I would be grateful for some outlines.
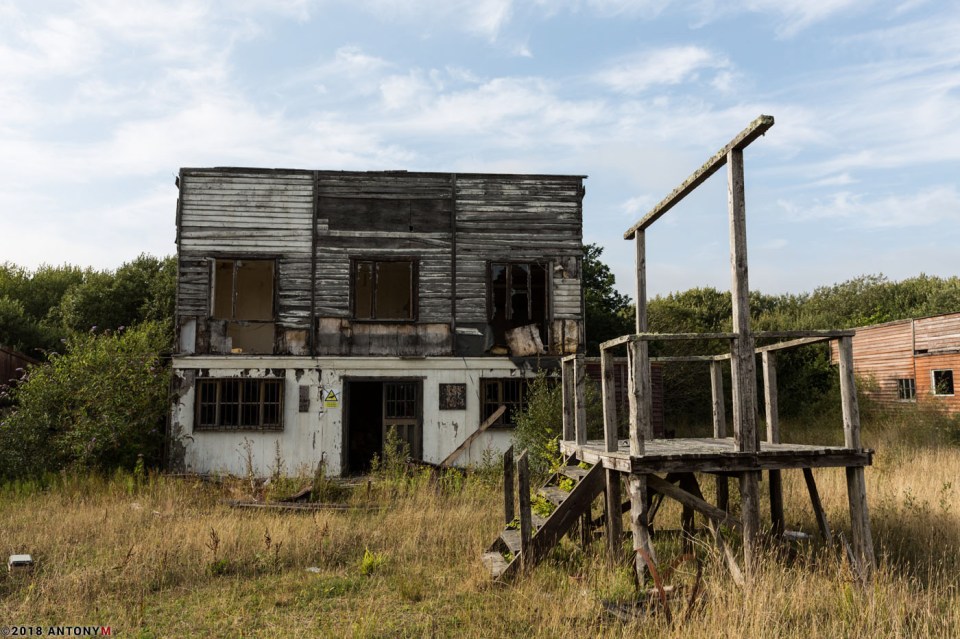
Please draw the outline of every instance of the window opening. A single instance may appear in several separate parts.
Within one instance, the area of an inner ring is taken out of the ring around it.
[[[237,430],[249,429],[282,430],[283,379],[220,378],[219,379],[200,379],[197,383],[197,416],[195,426],[196,430],[211,429]]]
[[[938,396],[947,395],[954,395],[954,386],[953,371],[949,369],[947,370],[932,370],[933,394]]]
[[[354,317],[358,319],[381,320],[414,320],[415,280],[414,262],[410,260],[365,260],[354,262]]]
[[[499,345],[506,345],[505,332],[511,329],[532,324],[537,324],[542,343],[547,344],[546,325],[547,306],[546,293],[546,268],[540,263],[490,263],[489,281],[490,285],[490,320],[493,327],[495,341]]]
[[[911,378],[906,378],[902,379],[897,379],[898,391],[898,399],[901,401],[915,401],[916,395],[916,388],[915,379]]]

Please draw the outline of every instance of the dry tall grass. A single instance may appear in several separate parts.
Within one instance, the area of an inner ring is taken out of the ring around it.
[[[244,489],[245,483],[218,485],[154,476],[139,481],[129,474],[108,478],[64,476],[47,487],[7,485],[0,496],[0,548],[7,554],[29,552],[38,563],[33,575],[0,575],[0,625],[101,624],[127,636],[462,636],[501,637],[613,635],[684,637],[845,637],[960,636],[960,447],[926,439],[904,443],[896,429],[914,427],[887,419],[884,428],[866,432],[868,443],[877,447],[876,465],[866,473],[880,568],[872,584],[862,589],[834,550],[811,544],[769,550],[751,588],[737,589],[706,538],[695,542],[704,572],[696,605],[689,611],[683,597],[671,602],[672,622],[654,602],[626,622],[605,613],[602,602],[635,599],[629,570],[607,567],[600,539],[585,552],[567,541],[539,568],[510,587],[491,585],[478,557],[500,528],[500,489],[488,475],[444,477],[439,483],[424,475],[387,477],[355,490],[349,503],[380,508],[298,513],[235,510],[220,501]],[[842,470],[817,470],[817,479],[832,524],[841,531],[848,520]],[[800,472],[784,472],[789,527],[816,531]],[[664,564],[681,552],[677,542],[658,542]],[[691,563],[669,579],[679,585],[694,583]],[[657,516],[662,526],[675,526],[675,509]]]

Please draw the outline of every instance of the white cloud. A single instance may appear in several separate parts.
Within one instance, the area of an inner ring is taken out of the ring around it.
[[[800,221],[817,220],[843,220],[848,227],[871,228],[899,228],[929,226],[945,223],[953,225],[960,222],[960,195],[954,185],[928,188],[913,194],[893,195],[871,198],[863,194],[846,191],[836,193],[825,200],[815,200],[807,205],[783,199],[777,202],[790,218]]]
[[[611,67],[602,71],[597,74],[598,80],[615,91],[628,94],[639,94],[656,85],[676,85],[696,78],[699,71],[710,69],[726,69],[731,63],[724,57],[699,46],[679,46],[641,52],[613,63]]]

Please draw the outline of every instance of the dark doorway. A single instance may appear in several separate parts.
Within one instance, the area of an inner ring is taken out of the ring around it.
[[[387,430],[394,430],[401,439],[407,442],[411,456],[419,460],[422,455],[422,412],[421,398],[422,382],[418,380],[356,380],[346,382],[346,420],[344,436],[346,442],[345,469],[347,473],[362,473],[370,470],[371,459],[376,455],[382,457]]]

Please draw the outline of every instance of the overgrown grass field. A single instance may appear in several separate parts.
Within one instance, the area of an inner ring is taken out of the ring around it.
[[[838,551],[809,541],[770,547],[749,588],[737,588],[706,535],[693,543],[703,571],[698,583],[693,562],[684,562],[666,581],[678,587],[666,610],[654,597],[621,618],[609,614],[608,605],[638,600],[630,570],[607,564],[601,537],[585,550],[568,539],[544,564],[509,587],[491,583],[478,557],[501,528],[502,488],[493,468],[466,475],[403,471],[389,465],[345,495],[334,495],[336,485],[320,482],[327,499],[337,497],[352,509],[297,512],[236,509],[224,500],[247,498],[261,489],[244,480],[214,483],[148,474],[60,475],[39,483],[9,484],[0,489],[0,545],[5,555],[30,552],[37,563],[33,573],[0,574],[0,625],[105,625],[119,636],[307,636],[354,637],[427,636],[528,637],[532,636],[817,637],[960,636],[960,447],[950,441],[942,419],[916,414],[871,417],[864,431],[865,444],[877,448],[874,466],[867,470],[868,495],[880,567],[871,584],[860,587]],[[835,530],[845,531],[848,520],[843,470],[815,471],[825,507]],[[817,532],[800,471],[784,472],[788,528]],[[668,536],[657,544],[663,567],[681,554],[678,542]],[[677,528],[678,509],[665,507],[656,521],[663,528]],[[267,489],[267,499],[295,489],[297,482],[276,482]],[[688,599],[694,584],[699,593],[691,606]]]

